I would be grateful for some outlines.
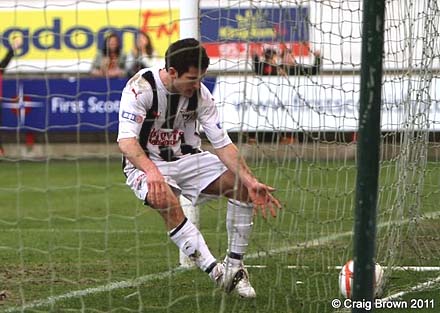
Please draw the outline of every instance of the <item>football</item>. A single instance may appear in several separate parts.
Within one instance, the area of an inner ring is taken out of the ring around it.
[[[353,260],[349,260],[342,268],[339,275],[339,287],[342,295],[346,298],[351,298],[352,294],[352,286],[353,282],[354,270]],[[377,298],[381,296],[383,289],[383,278],[384,272],[382,267],[377,263],[375,263],[374,291],[374,297]]]

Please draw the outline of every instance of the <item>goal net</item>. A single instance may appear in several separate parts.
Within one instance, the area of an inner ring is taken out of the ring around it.
[[[337,281],[340,269],[352,256],[357,138],[362,36],[362,1],[199,1],[199,18],[193,21],[200,29],[200,39],[212,60],[204,83],[212,93],[225,128],[257,177],[263,182],[274,187],[283,207],[275,219],[256,216],[245,262],[257,294],[256,300],[248,301],[222,293],[201,270],[179,267],[179,252],[167,235],[163,221],[157,213],[137,200],[125,183],[116,142],[120,94],[129,76],[127,68],[113,78],[108,71],[94,76],[90,70],[109,33],[116,33],[124,55],[132,53],[139,29],[148,34],[152,44],[152,53],[145,56],[146,66],[163,66],[163,58],[168,45],[178,39],[183,16],[180,1],[114,0],[79,1],[75,0],[6,0],[0,2],[0,63],[17,38],[23,39],[1,76],[0,237],[0,312],[335,312],[332,299],[342,299]],[[382,86],[381,145],[376,261],[384,267],[386,282],[382,297],[387,300],[420,298],[429,300],[418,304],[434,311],[439,302],[439,193],[440,65],[440,7],[437,0],[391,0],[386,3]],[[197,206],[198,223],[210,249],[220,261],[224,258],[228,244],[225,225],[226,203],[225,199],[215,199]],[[203,149],[213,150],[204,137]]]

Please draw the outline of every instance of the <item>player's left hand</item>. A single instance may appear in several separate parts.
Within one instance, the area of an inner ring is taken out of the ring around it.
[[[272,217],[277,217],[277,209],[281,209],[282,207],[278,199],[271,194],[276,190],[272,187],[258,182],[248,189],[249,198],[252,202],[254,206],[254,215],[257,215],[260,210],[264,219],[268,218],[267,217],[267,209],[269,209]]]

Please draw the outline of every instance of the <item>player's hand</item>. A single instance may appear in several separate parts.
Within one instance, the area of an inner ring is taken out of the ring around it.
[[[264,219],[268,218],[267,217],[267,208],[271,212],[272,217],[276,217],[277,213],[277,209],[281,209],[282,207],[278,199],[275,198],[272,194],[275,190],[274,188],[258,182],[248,189],[248,193],[251,200],[254,206],[254,215],[257,215],[260,210]]]
[[[152,205],[156,207],[166,207],[168,203],[167,192],[169,187],[159,170],[151,170],[146,173],[147,177],[148,191],[148,202]]]

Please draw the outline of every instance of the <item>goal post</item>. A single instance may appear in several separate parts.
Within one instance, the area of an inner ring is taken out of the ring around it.
[[[199,40],[200,35],[199,10],[199,0],[190,0],[186,1],[180,1],[180,39],[189,38],[195,38]],[[191,202],[183,196],[179,196],[179,200],[185,215],[192,223],[198,227],[200,226],[199,209],[197,206],[193,206]],[[179,263],[181,267],[185,268],[194,267],[195,265],[193,261],[181,251],[179,251]]]
[[[379,180],[381,131],[381,106],[383,44],[384,32],[384,23],[385,1],[373,1],[365,0],[363,4],[362,55],[360,82],[360,100],[358,126],[356,197],[355,204],[354,237],[354,264],[353,301],[373,301],[374,295],[374,289],[376,242],[377,204]],[[364,309],[353,308],[351,312],[364,312]]]
[[[180,39],[187,38],[195,38],[200,40],[200,23],[199,4],[200,0],[189,0],[185,1],[180,1]]]

